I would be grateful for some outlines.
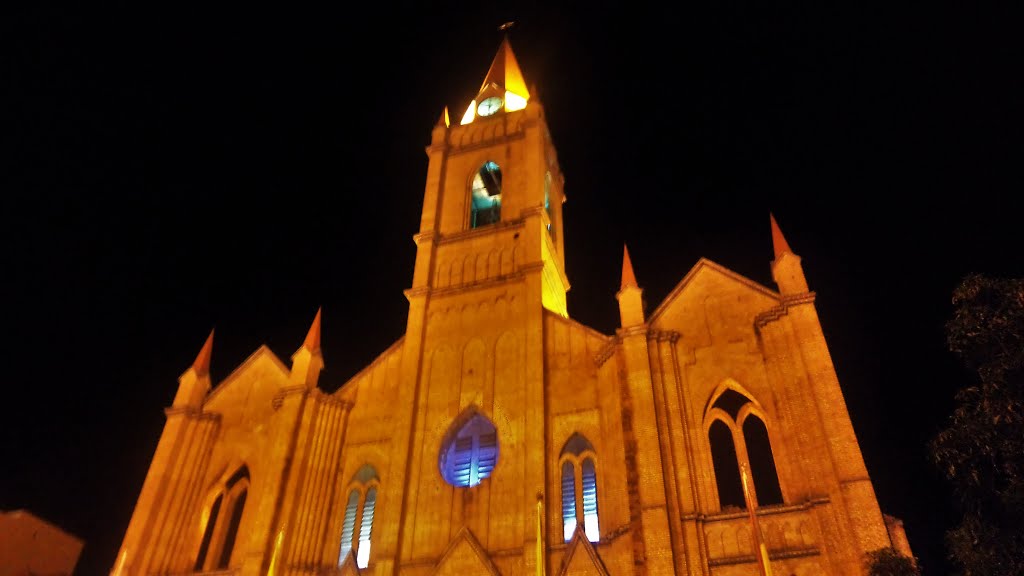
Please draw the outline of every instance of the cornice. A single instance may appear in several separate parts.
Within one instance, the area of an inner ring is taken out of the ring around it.
[[[498,230],[507,229],[521,228],[525,226],[525,220],[521,218],[512,220],[503,221],[476,228],[472,228],[448,234],[437,233],[436,244],[446,244],[480,236],[488,235]]]
[[[440,233],[434,230],[428,230],[413,235],[413,241],[418,245],[430,242],[436,245],[440,239]]]

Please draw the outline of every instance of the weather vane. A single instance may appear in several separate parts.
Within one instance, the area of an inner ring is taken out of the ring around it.
[[[506,31],[511,28],[517,23],[513,21],[508,21],[499,26],[498,29],[500,31]]]

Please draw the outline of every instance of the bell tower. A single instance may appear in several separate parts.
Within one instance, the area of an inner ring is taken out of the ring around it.
[[[543,307],[567,317],[566,295],[569,285],[564,269],[564,244],[562,234],[562,205],[565,200],[564,181],[539,98],[530,94],[507,36],[502,41],[477,94],[472,99],[458,123],[453,123],[447,109],[434,127],[431,142],[426,150],[429,160],[420,229],[415,238],[418,248],[412,290],[449,288],[498,281],[536,269],[541,272]]]
[[[544,548],[537,536],[537,502],[547,494],[544,458],[532,456],[545,453],[545,319],[567,316],[562,210],[564,181],[540,101],[527,85],[507,37],[503,39],[476,95],[467,95],[468,105],[460,119],[452,119],[446,109],[431,131],[420,227],[414,238],[417,248],[412,284],[405,292],[410,304],[398,381],[415,402],[397,403],[392,414],[390,467],[380,510],[382,524],[401,527],[383,536],[377,558],[440,559],[460,529],[494,550],[522,550],[524,572],[534,573]],[[454,470],[462,440],[472,447],[471,468]],[[385,502],[404,502],[403,506],[383,506]]]

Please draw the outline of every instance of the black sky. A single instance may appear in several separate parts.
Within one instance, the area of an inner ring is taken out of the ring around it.
[[[326,365],[321,387],[335,389],[402,335],[427,161],[424,148],[445,105],[457,119],[475,93],[500,42],[497,25],[515,19],[510,39],[528,82],[537,86],[566,178],[565,233],[570,315],[606,334],[614,333],[622,243],[628,243],[639,282],[652,310],[702,256],[771,287],[769,212],[773,212],[803,263],[882,509],[901,518],[928,575],[946,574],[941,538],[955,518],[948,487],[927,458],[926,445],[951,411],[953,390],[968,379],[944,348],[942,331],[954,286],[968,272],[1024,277],[1021,219],[1024,49],[1019,16],[1008,4],[923,2],[679,3],[668,9],[594,2],[492,7],[485,3],[299,6],[286,3],[43,3],[15,8],[4,52],[6,155],[0,217],[5,398],[0,509],[29,509],[87,540],[77,574],[107,574],[114,560],[178,382],[211,328],[216,327],[212,377],[222,379],[262,343],[289,359],[321,304]]]

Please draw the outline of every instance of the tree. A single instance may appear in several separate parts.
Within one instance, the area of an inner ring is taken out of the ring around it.
[[[963,516],[959,525],[946,534],[949,557],[962,567],[967,576],[1018,576],[1024,573],[1024,279],[1002,279],[973,274],[964,278],[953,294],[954,313],[945,326],[948,348],[962,360],[972,375],[972,382],[957,392],[955,409],[946,428],[933,439],[930,448],[933,459],[951,482]]]
[[[872,551],[867,553],[868,576],[920,576],[919,568],[912,559],[902,555],[891,547],[887,547]]]

